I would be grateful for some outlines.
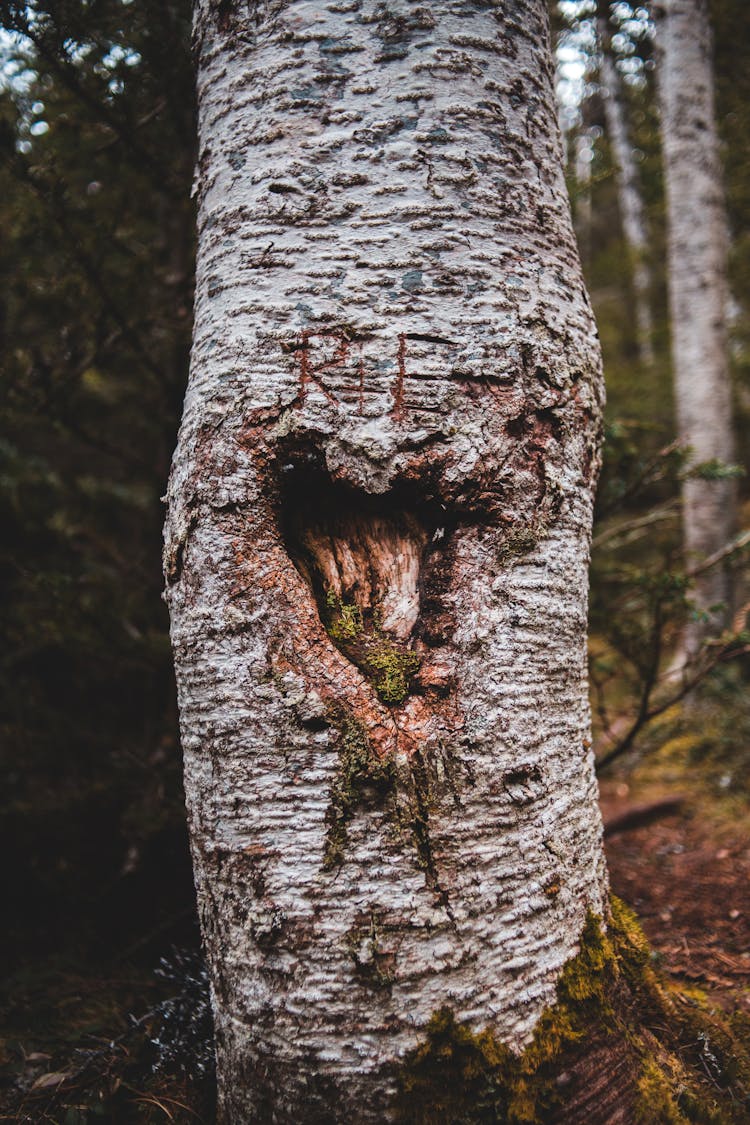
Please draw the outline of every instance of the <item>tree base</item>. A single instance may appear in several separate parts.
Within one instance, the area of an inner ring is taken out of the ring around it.
[[[408,1055],[400,1076],[396,1120],[414,1125],[547,1125],[612,1125],[630,1123],[677,1125],[693,1122],[716,1124],[747,1122],[750,1111],[750,1027],[705,1007],[701,1000],[671,988],[655,971],[648,944],[631,910],[613,898],[606,933],[596,917],[589,914],[578,955],[567,964],[559,983],[557,1004],[543,1015],[531,1043],[519,1057],[487,1032],[476,1034],[457,1022],[449,1009],[443,1009],[432,1018],[424,1043]]]

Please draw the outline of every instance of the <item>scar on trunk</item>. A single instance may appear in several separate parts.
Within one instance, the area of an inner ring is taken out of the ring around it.
[[[382,702],[395,706],[402,704],[413,689],[431,633],[423,628],[423,600],[430,609],[436,601],[434,589],[425,597],[430,572],[446,577],[430,558],[443,548],[445,529],[439,536],[434,511],[402,490],[375,496],[337,485],[322,470],[313,470],[291,462],[282,474],[282,530],[290,558],[311,588],[322,621],[333,643],[371,682]]]
[[[346,329],[321,328],[303,330],[296,340],[282,344],[282,350],[294,354],[299,380],[295,406],[302,406],[314,385],[333,406],[349,401],[361,416],[364,412],[365,389],[365,362],[363,352],[363,338]],[[403,419],[405,407],[405,386],[408,375],[406,368],[407,339],[418,339],[435,343],[451,343],[439,337],[413,334],[398,333],[395,363],[396,371],[390,393],[393,401],[391,415],[397,422]]]

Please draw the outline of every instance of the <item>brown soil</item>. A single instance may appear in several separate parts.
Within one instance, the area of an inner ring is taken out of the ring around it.
[[[606,840],[612,890],[635,910],[665,972],[679,985],[701,988],[715,1004],[727,1010],[737,1008],[750,1014],[750,822],[733,807],[707,807],[689,793],[679,808],[663,812],[654,822],[614,833]],[[606,781],[601,784],[604,822],[611,825],[635,808],[661,801],[666,795],[663,790],[633,792],[626,782]]]

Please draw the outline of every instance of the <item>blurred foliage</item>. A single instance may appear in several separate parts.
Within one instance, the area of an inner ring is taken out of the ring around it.
[[[666,691],[663,678],[679,645],[682,623],[695,613],[688,576],[681,558],[680,493],[687,451],[675,447],[666,272],[666,223],[655,85],[657,60],[648,8],[633,3],[587,0],[564,6],[586,69],[579,119],[569,134],[569,183],[585,274],[602,342],[608,396],[603,467],[597,502],[590,603],[592,701],[596,747],[602,759],[624,741],[631,746],[654,710],[659,713],[685,686],[675,679]],[[730,285],[733,297],[731,363],[736,396],[737,464],[703,463],[693,474],[711,479],[737,475],[745,509],[748,489],[743,466],[749,461],[750,369],[750,152],[747,141],[750,119],[750,10],[738,0],[711,0],[716,46],[716,95],[726,179],[731,244]],[[655,361],[649,368],[638,361],[632,280],[622,228],[614,163],[607,137],[594,43],[596,14],[608,16],[621,79],[627,125],[636,160],[649,237],[647,264],[650,271]],[[688,677],[716,679],[712,669],[739,655],[747,642],[739,620],[736,634],[717,639]],[[574,155],[579,132],[588,136],[593,158],[585,182],[577,181]],[[747,699],[733,697],[736,731],[750,715]],[[737,552],[735,565],[742,566],[747,553]],[[736,740],[737,754],[746,753]]]
[[[161,504],[187,372],[193,261],[193,212],[189,196],[193,161],[193,101],[188,0],[51,0],[33,4],[0,2],[3,54],[0,96],[0,267],[7,280],[0,296],[0,521],[1,626],[4,634],[0,696],[2,795],[0,842],[3,851],[4,965],[63,948],[97,960],[192,912],[180,777],[175,701],[160,569]]]

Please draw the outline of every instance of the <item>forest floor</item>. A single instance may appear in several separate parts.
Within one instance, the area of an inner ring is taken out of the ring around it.
[[[639,780],[637,774],[631,778],[601,782],[601,805],[605,823],[613,829],[626,818],[644,822],[607,834],[606,845],[612,891],[635,910],[663,970],[677,987],[699,988],[713,1005],[728,1011],[739,1007],[750,1014],[750,824],[744,804],[728,794],[710,799],[698,786],[666,784],[661,780]],[[683,797],[679,805],[664,809],[665,802]]]
[[[601,797],[612,891],[636,910],[661,968],[677,988],[704,993],[709,1003],[726,1011],[740,1010],[750,1015],[750,824],[747,797],[732,793],[731,777],[719,773],[709,783],[702,771],[653,765],[649,760],[638,769],[602,780]],[[166,992],[144,968],[122,966],[112,973],[50,962],[14,979],[13,995],[0,1004],[6,1039],[0,1039],[0,1121],[77,1125],[140,1122],[211,1122],[212,1092],[209,1084],[150,1073],[150,1037],[159,1032],[147,1017],[141,1027],[128,1030],[129,1013],[146,1013]]]

